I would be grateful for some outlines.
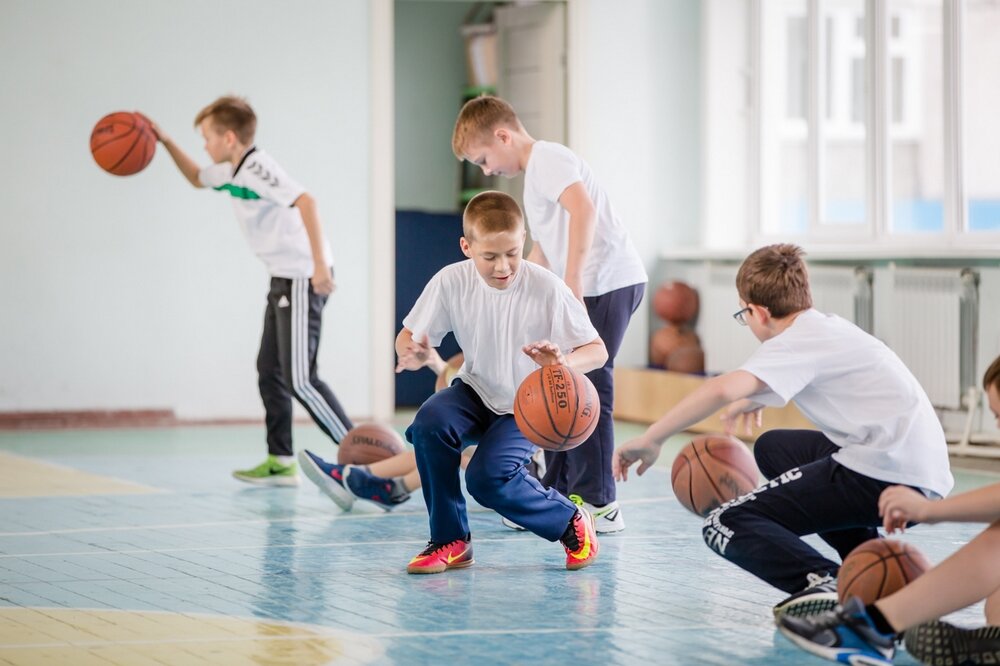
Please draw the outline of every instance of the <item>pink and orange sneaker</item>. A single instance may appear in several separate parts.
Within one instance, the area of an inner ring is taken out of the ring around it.
[[[411,559],[407,567],[407,574],[428,574],[441,573],[448,569],[468,567],[474,563],[471,539],[457,539],[448,543],[443,544],[430,541],[425,549]]]
[[[560,540],[564,546],[567,554],[566,567],[569,570],[581,569],[595,562],[599,551],[599,545],[593,516],[584,507],[578,507],[577,513],[573,517],[564,534]]]

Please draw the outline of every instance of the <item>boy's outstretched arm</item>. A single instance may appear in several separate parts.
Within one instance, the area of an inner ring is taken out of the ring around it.
[[[568,246],[564,279],[578,300],[583,301],[583,271],[594,240],[596,225],[596,209],[582,181],[578,181],[565,189],[559,199],[559,203],[569,214]]]
[[[935,501],[930,500],[922,494],[906,486],[891,486],[883,491],[879,499],[879,510],[886,532],[903,531],[908,522],[925,523],[930,524],[949,521],[960,522],[975,522],[992,523],[1000,520],[1000,483],[996,483],[978,489]]]
[[[323,253],[323,234],[318,215],[315,200],[308,192],[304,192],[297,198],[293,204],[299,211],[307,234],[314,263],[314,272],[310,281],[316,294],[327,295],[333,292],[335,288],[335,284],[330,267],[326,265]]]
[[[663,442],[672,435],[714,414],[726,405],[766,390],[767,385],[751,373],[740,369],[707,380],[694,391],[689,394],[652,425],[640,436],[624,444],[616,450],[612,460],[613,475],[619,480],[627,480],[628,468],[636,462],[640,462],[637,472],[640,476],[658,459]]]
[[[198,176],[201,169],[199,165],[191,158],[174,142],[170,136],[163,132],[155,122],[143,115],[142,117],[146,119],[159,142],[163,144],[183,176],[196,188],[202,188],[203,186]]]

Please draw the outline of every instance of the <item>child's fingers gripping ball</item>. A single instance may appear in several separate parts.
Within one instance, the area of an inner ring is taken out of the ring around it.
[[[90,137],[90,149],[95,162],[104,170],[114,175],[125,176],[137,173],[146,167],[153,157],[156,147],[156,137],[147,120],[140,114],[129,112],[114,112],[103,117],[96,124]]]
[[[671,478],[674,494],[684,507],[703,518],[716,508],[753,490],[758,484],[759,472],[753,457],[745,444],[737,438],[722,434],[711,434],[697,437],[683,447],[679,452],[672,465]]]
[[[514,414],[517,425],[527,439],[541,448],[554,451],[568,450],[584,442],[596,429],[600,412],[600,401],[595,387],[585,375],[565,365],[558,364],[540,367],[527,376],[518,388],[514,406]]]
[[[927,571],[931,565],[925,556],[915,546],[898,540],[876,538],[863,543],[850,552],[844,560],[838,575],[838,596],[842,604],[852,596],[858,596],[866,606],[897,591]]]

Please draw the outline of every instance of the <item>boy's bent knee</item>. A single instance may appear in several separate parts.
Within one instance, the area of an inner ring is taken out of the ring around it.
[[[722,516],[738,509],[738,507],[720,507],[709,514],[703,523],[702,532],[703,539],[707,546],[721,556],[730,559],[729,549],[731,541],[735,534],[733,530],[722,522]]]

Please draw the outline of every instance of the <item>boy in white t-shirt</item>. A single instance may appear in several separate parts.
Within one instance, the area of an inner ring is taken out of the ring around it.
[[[657,460],[664,440],[729,405],[723,417],[731,430],[737,420],[759,419],[763,406],[781,406],[791,400],[819,430],[773,430],[760,435],[753,448],[757,464],[768,483],[710,513],[702,527],[706,544],[725,558],[791,595],[774,607],[775,616],[807,614],[832,608],[836,602],[836,577],[840,564],[827,559],[799,537],[816,533],[843,557],[859,544],[878,535],[880,494],[886,487],[899,484],[913,487],[934,498],[944,497],[953,486],[943,429],[924,391],[899,358],[882,343],[844,319],[814,311],[802,249],[790,244],[766,246],[752,253],[739,268],[736,281],[741,308],[733,317],[741,324],[747,325],[762,344],[741,368],[707,380],[637,438],[617,449],[614,461],[615,477],[626,481],[628,468],[637,461],[640,476]]]
[[[578,569],[593,563],[600,550],[591,514],[554,490],[545,488],[525,470],[525,461],[535,449],[519,430],[512,415],[514,396],[522,380],[540,365],[565,364],[584,373],[605,363],[608,354],[582,305],[553,273],[521,259],[526,232],[519,206],[510,196],[499,192],[483,192],[472,199],[465,209],[460,246],[469,260],[446,266],[432,278],[407,316],[396,340],[399,370],[417,370],[423,366],[430,348],[437,346],[448,332],[453,332],[464,354],[464,364],[450,386],[434,394],[421,407],[405,434],[414,447],[424,497],[430,514],[430,542],[406,567],[409,574],[437,573],[473,564],[471,538],[459,474],[462,447],[475,440],[477,447],[466,469],[466,489],[481,504],[550,541],[561,541],[566,551],[566,569]]]
[[[268,155],[254,145],[256,115],[244,98],[223,96],[200,111],[194,121],[205,140],[205,149],[213,163],[203,169],[154,123],[150,125],[186,179],[196,188],[210,187],[231,196],[236,217],[252,250],[265,264],[271,276],[257,365],[259,390],[265,410],[268,458],[255,468],[232,472],[236,479],[257,485],[298,486],[297,466],[293,456],[292,431],[292,396],[303,405],[323,432],[337,444],[353,425],[331,389],[318,377],[316,363],[324,305],[335,287],[329,248],[318,217],[315,200]]]
[[[607,347],[609,358],[605,364],[587,374],[597,389],[602,404],[598,425],[592,436],[580,446],[565,452],[545,452],[546,470],[542,484],[565,493],[594,514],[598,533],[620,532],[626,526],[616,498],[616,485],[610,466],[614,449],[613,406],[613,365],[627,327],[642,298],[647,278],[643,263],[603,188],[598,184],[589,166],[564,145],[533,139],[524,128],[511,105],[494,96],[483,96],[467,101],[456,120],[452,143],[454,155],[481,167],[485,174],[512,177],[524,172],[523,205],[533,241],[528,260],[548,268],[564,280],[578,300],[585,304],[589,317]]]

